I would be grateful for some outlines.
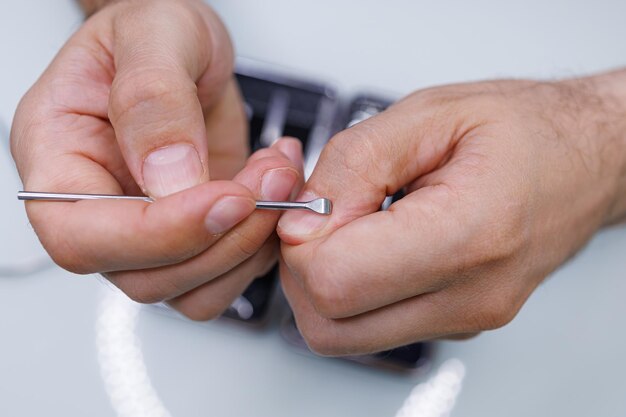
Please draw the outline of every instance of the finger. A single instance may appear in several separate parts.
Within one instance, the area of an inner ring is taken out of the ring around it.
[[[297,178],[300,174],[278,150],[272,150],[269,157],[251,162],[239,175],[239,183],[222,181],[206,183],[151,203],[132,201],[83,201],[72,203],[27,202],[26,206],[31,222],[44,246],[59,265],[73,272],[84,273],[151,268],[181,262],[202,252],[233,226],[252,213],[255,207],[255,196],[264,193],[270,196],[289,194],[293,185],[289,181],[297,182]],[[96,193],[119,191],[113,180],[97,162],[79,155],[70,154],[58,159],[59,165],[70,166],[77,172],[91,172],[92,179],[100,174],[101,180],[82,184],[81,192]],[[266,218],[255,216],[256,219],[265,220],[266,227],[272,230],[260,229],[258,237],[251,243],[263,242],[275,227],[277,213],[272,213]],[[59,192],[76,192],[74,182],[64,177],[52,187]],[[255,223],[245,232],[251,236],[257,236],[252,229],[260,224]],[[231,246],[237,247],[237,241],[229,238]],[[262,178],[266,178],[264,192]],[[109,189],[101,189],[105,185],[110,185]],[[223,262],[233,262],[228,258]]]
[[[299,170],[303,171],[304,162],[303,159],[303,152],[302,143],[299,139],[291,137],[283,137],[277,141],[275,145]]]
[[[200,321],[210,320],[218,317],[229,307],[236,297],[240,295],[256,277],[264,275],[276,264],[278,240],[275,236],[269,240],[257,253],[247,260],[218,278],[182,295],[168,301],[169,305],[189,318]]]
[[[243,101],[236,82],[233,76],[228,82],[223,94],[223,98],[213,105],[209,111],[205,111],[205,123],[207,131],[210,174],[211,179],[231,179],[245,166],[250,150],[248,136],[248,126],[243,105]]]
[[[480,238],[482,234],[480,217],[483,213],[472,213],[471,204],[445,186],[431,186],[415,191],[396,203],[387,211],[375,213],[355,220],[323,238],[295,246],[284,244],[282,249],[285,260],[295,278],[299,280],[319,314],[331,318],[348,317],[368,311],[408,298],[425,293],[439,290],[456,280],[463,279],[461,265],[474,265],[473,261],[481,246]],[[501,253],[493,250],[493,260]],[[358,241],[358,250],[354,249]],[[489,259],[480,259],[488,263]]]
[[[293,310],[298,328],[312,351],[322,355],[339,356],[379,352],[421,341],[430,340],[463,333],[471,333],[498,327],[512,318],[500,319],[498,308],[486,302],[488,297],[464,297],[462,291],[445,291],[426,294],[357,316],[343,319],[330,319],[320,316],[296,280],[290,274],[287,268],[281,262],[280,275],[282,287]],[[497,321],[493,321],[493,317],[498,317]],[[497,303],[499,307],[505,303]]]
[[[182,294],[223,275],[248,259],[261,249],[267,240],[274,232],[280,212],[257,210],[238,225],[224,235],[207,250],[183,262],[145,270],[114,272],[107,275],[116,285],[126,292],[138,294],[145,300],[152,300],[152,302]],[[234,180],[251,190],[256,199],[283,199],[289,195],[294,186],[302,176],[276,148],[267,149],[268,157],[252,160],[249,164]]]
[[[304,183],[304,167],[302,143],[300,140],[292,137],[283,137],[274,143],[271,148],[264,148],[257,151],[248,159],[251,161],[264,158],[271,154],[267,152],[273,152],[273,149],[277,149],[290,160],[294,167],[296,167],[301,174],[297,183],[289,197],[289,200],[294,200],[299,193]]]
[[[515,237],[527,233],[522,207],[512,202],[503,168],[477,159],[463,150],[459,150],[421,186],[391,206],[388,211],[374,213],[357,219],[326,236],[300,245],[283,244],[283,253],[286,262],[296,279],[300,280],[310,299],[320,314],[330,318],[349,317],[422,294],[437,291],[487,272],[509,267],[514,270],[524,269],[524,265],[510,265],[511,254],[519,251],[519,240]],[[483,189],[498,190],[486,204]],[[475,140],[472,136],[480,132],[467,135],[463,140]],[[504,173],[494,175],[494,170]],[[353,249],[358,241],[358,250]]]
[[[467,127],[457,124],[457,109],[451,104],[438,106],[427,94],[423,93],[397,104],[384,112],[336,135],[330,141],[323,151],[312,175],[304,188],[300,199],[307,200],[320,197],[330,198],[333,203],[333,213],[329,216],[318,216],[312,213],[300,212],[285,213],[279,224],[278,231],[282,240],[290,244],[298,244],[327,234],[356,218],[375,212],[380,206],[386,196],[393,194],[402,187],[416,178],[436,168],[452,150],[460,132]],[[437,123],[432,122],[437,115]]]
[[[339,319],[331,319],[321,316],[309,300],[305,292],[293,278],[285,267],[281,264],[280,273],[281,285],[293,311],[297,326],[311,350],[321,355],[336,356],[371,353],[385,350],[419,341],[443,336],[447,333],[442,326],[448,316],[448,311],[435,303],[427,302],[435,296],[431,293],[422,297],[427,301],[420,303],[409,300],[375,311],[349,318]]]
[[[230,182],[217,181],[200,185],[152,203],[133,201],[94,200],[71,203],[27,202],[29,217],[43,244],[55,261],[64,268],[77,273],[87,273],[126,269],[138,269],[176,263],[193,256],[207,248],[225,232],[255,210],[254,198],[246,187]]]
[[[90,24],[85,24],[64,46],[37,82],[22,99],[16,111],[11,134],[12,153],[25,187],[32,190],[55,190],[54,186],[61,182],[71,183],[73,192],[83,192],[95,183],[102,182],[101,192],[115,193],[128,184],[120,180],[120,185],[114,180],[125,174],[126,166],[117,149],[114,132],[107,120],[107,106],[111,79],[112,63],[101,57],[108,54],[104,47],[90,40],[94,31]],[[67,164],[75,161],[71,153],[85,156],[76,167]],[[81,168],[89,168],[89,172],[82,172]]]
[[[274,142],[270,148],[262,148],[251,155],[248,161],[253,161],[273,155],[275,148],[279,151],[292,162],[294,166],[303,171],[303,160],[302,143],[299,139],[291,137],[283,137]]]
[[[113,52],[116,69],[109,102],[109,117],[116,133],[119,145],[133,177],[146,194],[155,197],[162,197],[209,180],[207,136],[203,113],[203,103],[214,103],[222,97],[228,74],[228,65],[216,62],[233,58],[215,45],[203,16],[194,10],[169,2],[156,2],[151,6],[140,4],[127,6],[127,12],[118,14],[113,23]],[[196,84],[198,80],[214,86],[212,94]],[[219,85],[215,80],[222,80],[224,85]]]
[[[304,183],[304,166],[302,142],[296,138],[286,137],[277,141],[275,145],[298,169],[301,175],[296,185],[289,196],[289,200],[292,201],[299,195]]]

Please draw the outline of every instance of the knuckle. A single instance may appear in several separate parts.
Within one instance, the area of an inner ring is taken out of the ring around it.
[[[353,288],[355,271],[351,270],[351,266],[335,245],[322,244],[311,247],[290,248],[291,250],[282,250],[282,256],[290,270],[301,284],[308,300],[319,315],[324,318],[329,319],[342,318],[348,316],[356,303],[354,297],[348,296],[355,293]]]
[[[266,236],[258,236],[253,237],[241,232],[235,228],[234,228],[221,239],[227,239],[234,247],[235,252],[232,257],[235,264],[237,264],[249,258],[259,251],[263,244]]]
[[[482,232],[475,234],[474,240],[473,244],[468,246],[473,263],[477,265],[485,265],[495,263],[507,262],[521,252],[524,246],[528,232],[519,207],[509,203],[507,207],[503,208],[493,215],[493,220],[484,225]]]
[[[109,115],[112,120],[118,120],[125,114],[142,106],[151,106],[158,108],[155,104],[161,104],[165,108],[177,108],[185,105],[184,99],[191,95],[197,94],[195,84],[185,82],[173,73],[170,75],[166,69],[151,69],[141,68],[141,70],[134,70],[119,75],[115,78],[111,90],[109,110]]]
[[[309,320],[305,323],[298,323],[299,329],[309,349],[318,355],[323,356],[338,356],[344,354],[345,350],[342,339],[335,334],[333,327],[333,323],[325,319],[317,318],[313,320]]]
[[[453,84],[445,86],[441,86],[419,90],[411,94],[408,98],[421,102],[425,108],[448,107],[457,107],[458,104],[466,104],[467,100],[480,107],[482,105],[489,106],[494,100],[498,100],[501,95],[493,94],[498,92],[498,88],[493,82],[474,82],[476,83]]]
[[[341,132],[334,136],[329,142],[323,152],[322,156],[329,156],[332,162],[344,168],[348,173],[356,176],[367,182],[371,182],[367,176],[367,172],[372,172],[372,168],[376,168],[375,163],[386,158],[374,158],[379,153],[373,146],[374,132],[363,124]]]
[[[181,263],[200,254],[206,247],[207,237],[198,235],[194,230],[189,228],[188,216],[169,216],[165,219],[160,221],[161,227],[157,229],[154,228],[154,222],[150,215],[144,214],[138,220],[133,222],[123,231],[123,235],[129,242],[134,240],[138,236],[153,236],[152,239],[145,240],[142,244],[142,249],[143,253],[150,254],[153,259],[158,260],[158,265],[172,265]],[[186,205],[191,199],[189,195],[185,195],[181,202],[181,206]],[[173,233],[174,229],[178,233]]]
[[[399,104],[422,108],[428,117],[425,117],[421,128],[431,134],[438,135],[442,134],[456,136],[469,131],[474,127],[482,124],[494,114],[501,114],[503,107],[496,104],[499,99],[496,95],[490,93],[488,88],[479,84],[475,85],[467,84],[431,88],[415,92]]]
[[[502,296],[496,296],[489,298],[488,302],[483,303],[477,310],[474,319],[479,330],[492,330],[500,328],[511,322],[517,313],[517,309],[514,303],[506,297]]]
[[[313,306],[319,315],[325,318],[331,319],[344,317],[348,315],[351,308],[350,297],[346,297],[346,291],[341,272],[331,267],[325,262],[317,262],[310,266],[303,279],[305,290]]]
[[[335,343],[330,343],[329,339],[325,335],[311,334],[302,334],[308,347],[312,352],[320,356],[338,356],[340,350],[337,348]]]
[[[412,146],[407,142],[390,138],[402,138],[402,129],[394,123],[394,118],[374,117],[336,134],[329,142],[323,151],[319,161],[325,164],[328,171],[341,176],[342,183],[347,179],[356,187],[381,193],[381,203],[386,191],[386,183],[395,183],[400,179],[401,171],[397,168],[407,166],[409,158],[407,148]]]
[[[158,233],[149,249],[155,255],[155,259],[158,259],[161,265],[173,265],[181,263],[198,255],[202,252],[203,246],[203,242],[199,242],[195,244],[190,244],[192,239],[181,232],[179,235],[174,234],[169,231],[163,230]],[[149,232],[142,235],[137,234],[134,236],[148,236]]]
[[[328,280],[318,279],[312,283],[307,280],[306,291],[315,310],[323,317],[330,318],[337,317],[341,312],[337,305],[341,302],[340,298],[335,295],[332,283],[328,285]]]
[[[444,107],[453,104],[461,97],[463,97],[457,89],[453,89],[445,86],[441,87],[429,88],[413,92],[408,99],[420,102],[425,108]]]
[[[216,319],[220,317],[230,304],[226,304],[222,302],[208,305],[199,305],[190,302],[188,303],[183,303],[177,304],[174,308],[190,320],[202,322]]]
[[[55,264],[68,271],[77,274],[83,275],[98,272],[97,262],[95,257],[89,255],[89,247],[78,240],[78,236],[74,231],[71,216],[64,216],[62,212],[58,216],[51,217],[39,207],[30,204],[26,204],[26,210],[28,218],[42,245]],[[65,231],[61,234],[59,230]]]
[[[166,299],[168,295],[160,286],[154,285],[153,281],[143,271],[133,271],[129,273],[119,272],[104,274],[105,277],[113,282],[123,292],[132,300],[141,304],[152,304],[160,302]]]
[[[259,177],[262,176],[269,171],[276,169],[290,169],[293,175],[299,178],[301,175],[298,171],[298,167],[294,166],[288,158],[274,150],[267,149],[268,152],[261,152],[266,149],[256,152],[253,156],[249,158],[246,164],[246,169],[256,172]],[[241,177],[242,183],[246,184],[244,177]],[[250,183],[249,187],[255,188]]]
[[[430,113],[434,122],[440,123],[444,121],[449,122],[456,119],[459,114],[466,114],[463,110],[464,107],[471,106],[475,111],[481,107],[480,99],[475,90],[466,86],[446,86],[426,89],[418,91],[410,95],[408,99],[409,104],[413,106],[417,105]],[[437,130],[433,125],[432,130]]]
[[[44,230],[39,229],[38,234],[42,244],[55,264],[66,270],[75,274],[84,275],[97,272],[97,268],[89,262],[89,257],[85,255],[72,244],[69,239],[58,235],[56,237],[52,236]]]
[[[89,274],[94,272],[85,262],[81,257],[76,256],[72,253],[68,251],[61,248],[47,248],[47,252],[55,263],[62,268],[66,270],[75,274],[84,275]]]
[[[141,288],[131,287],[126,286],[125,288],[122,288],[122,291],[132,300],[138,303],[143,304],[152,304],[157,303],[163,301],[164,297],[159,294],[157,294],[152,291]]]
[[[260,160],[268,158],[272,158],[278,156],[279,154],[277,150],[273,148],[263,148],[256,151],[248,158],[248,162],[247,163],[248,165],[254,162],[256,162]]]

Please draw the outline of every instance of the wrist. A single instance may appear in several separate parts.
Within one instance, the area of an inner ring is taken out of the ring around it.
[[[604,225],[610,225],[626,219],[626,69],[591,77],[596,86],[597,92],[603,99],[604,103],[603,109],[606,114],[605,124],[609,133],[606,138],[609,152],[614,152],[617,162],[615,174],[615,185],[613,198],[609,207]]]
[[[614,168],[609,177],[602,180],[613,182],[612,193],[603,226],[616,223],[626,218],[626,70],[620,70],[588,77],[588,79],[600,104],[595,110],[598,114],[598,118],[594,121],[602,132],[601,139],[604,143],[599,150],[604,163]]]
[[[570,110],[568,119],[561,120],[561,123],[568,125],[571,130],[569,136],[576,139],[578,152],[581,158],[585,159],[589,175],[596,178],[595,195],[599,197],[597,209],[602,211],[601,227],[616,223],[626,217],[626,69],[587,77],[562,81],[557,83],[567,92],[562,103],[562,107]]]

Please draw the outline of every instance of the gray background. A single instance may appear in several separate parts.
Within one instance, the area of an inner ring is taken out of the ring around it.
[[[619,1],[525,1],[521,2],[457,1],[428,2],[359,0],[300,2],[286,1],[211,1],[227,23],[240,55],[262,60],[300,75],[309,75],[335,84],[346,94],[364,89],[401,94],[430,85],[496,77],[558,77],[578,75],[625,65],[626,3]],[[434,368],[448,358],[459,358],[468,370],[453,416],[626,416],[626,344],[624,295],[626,291],[626,228],[604,231],[576,258],[552,276],[534,294],[514,322],[502,330],[490,332],[468,342],[437,343]],[[305,356],[295,352],[280,339],[275,323],[261,332],[221,322],[198,325],[143,309],[138,314],[135,350],[140,350],[156,396],[173,416],[347,416],[393,416],[415,384],[426,380],[430,374],[403,377],[334,360]],[[101,377],[102,338],[97,339],[99,307],[108,299],[128,313],[134,311],[96,276],[75,276],[54,267],[29,277],[0,277],[0,416],[73,415],[107,416],[116,415],[103,381],[110,377],[105,370]],[[71,0],[13,0],[0,4],[0,120],[9,124],[21,96],[43,70],[67,37],[80,25],[81,15]],[[0,266],[41,258],[43,254],[14,193],[19,186],[10,159],[0,152]],[[112,350],[121,355],[128,353],[130,363],[141,363],[142,356],[124,344]],[[136,397],[138,391],[131,387],[127,391]],[[113,335],[129,336],[121,330]]]

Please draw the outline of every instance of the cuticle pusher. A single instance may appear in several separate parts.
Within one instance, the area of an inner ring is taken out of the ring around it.
[[[95,194],[59,193],[24,191],[18,191],[17,196],[18,200],[54,201],[73,202],[83,200],[96,200],[103,199],[126,200],[135,200],[153,203],[154,199],[144,196],[133,196],[117,195]],[[303,209],[309,210],[322,215],[329,215],[332,211],[332,204],[330,200],[326,198],[320,198],[305,202],[271,201],[256,201],[256,209],[281,210]]]

